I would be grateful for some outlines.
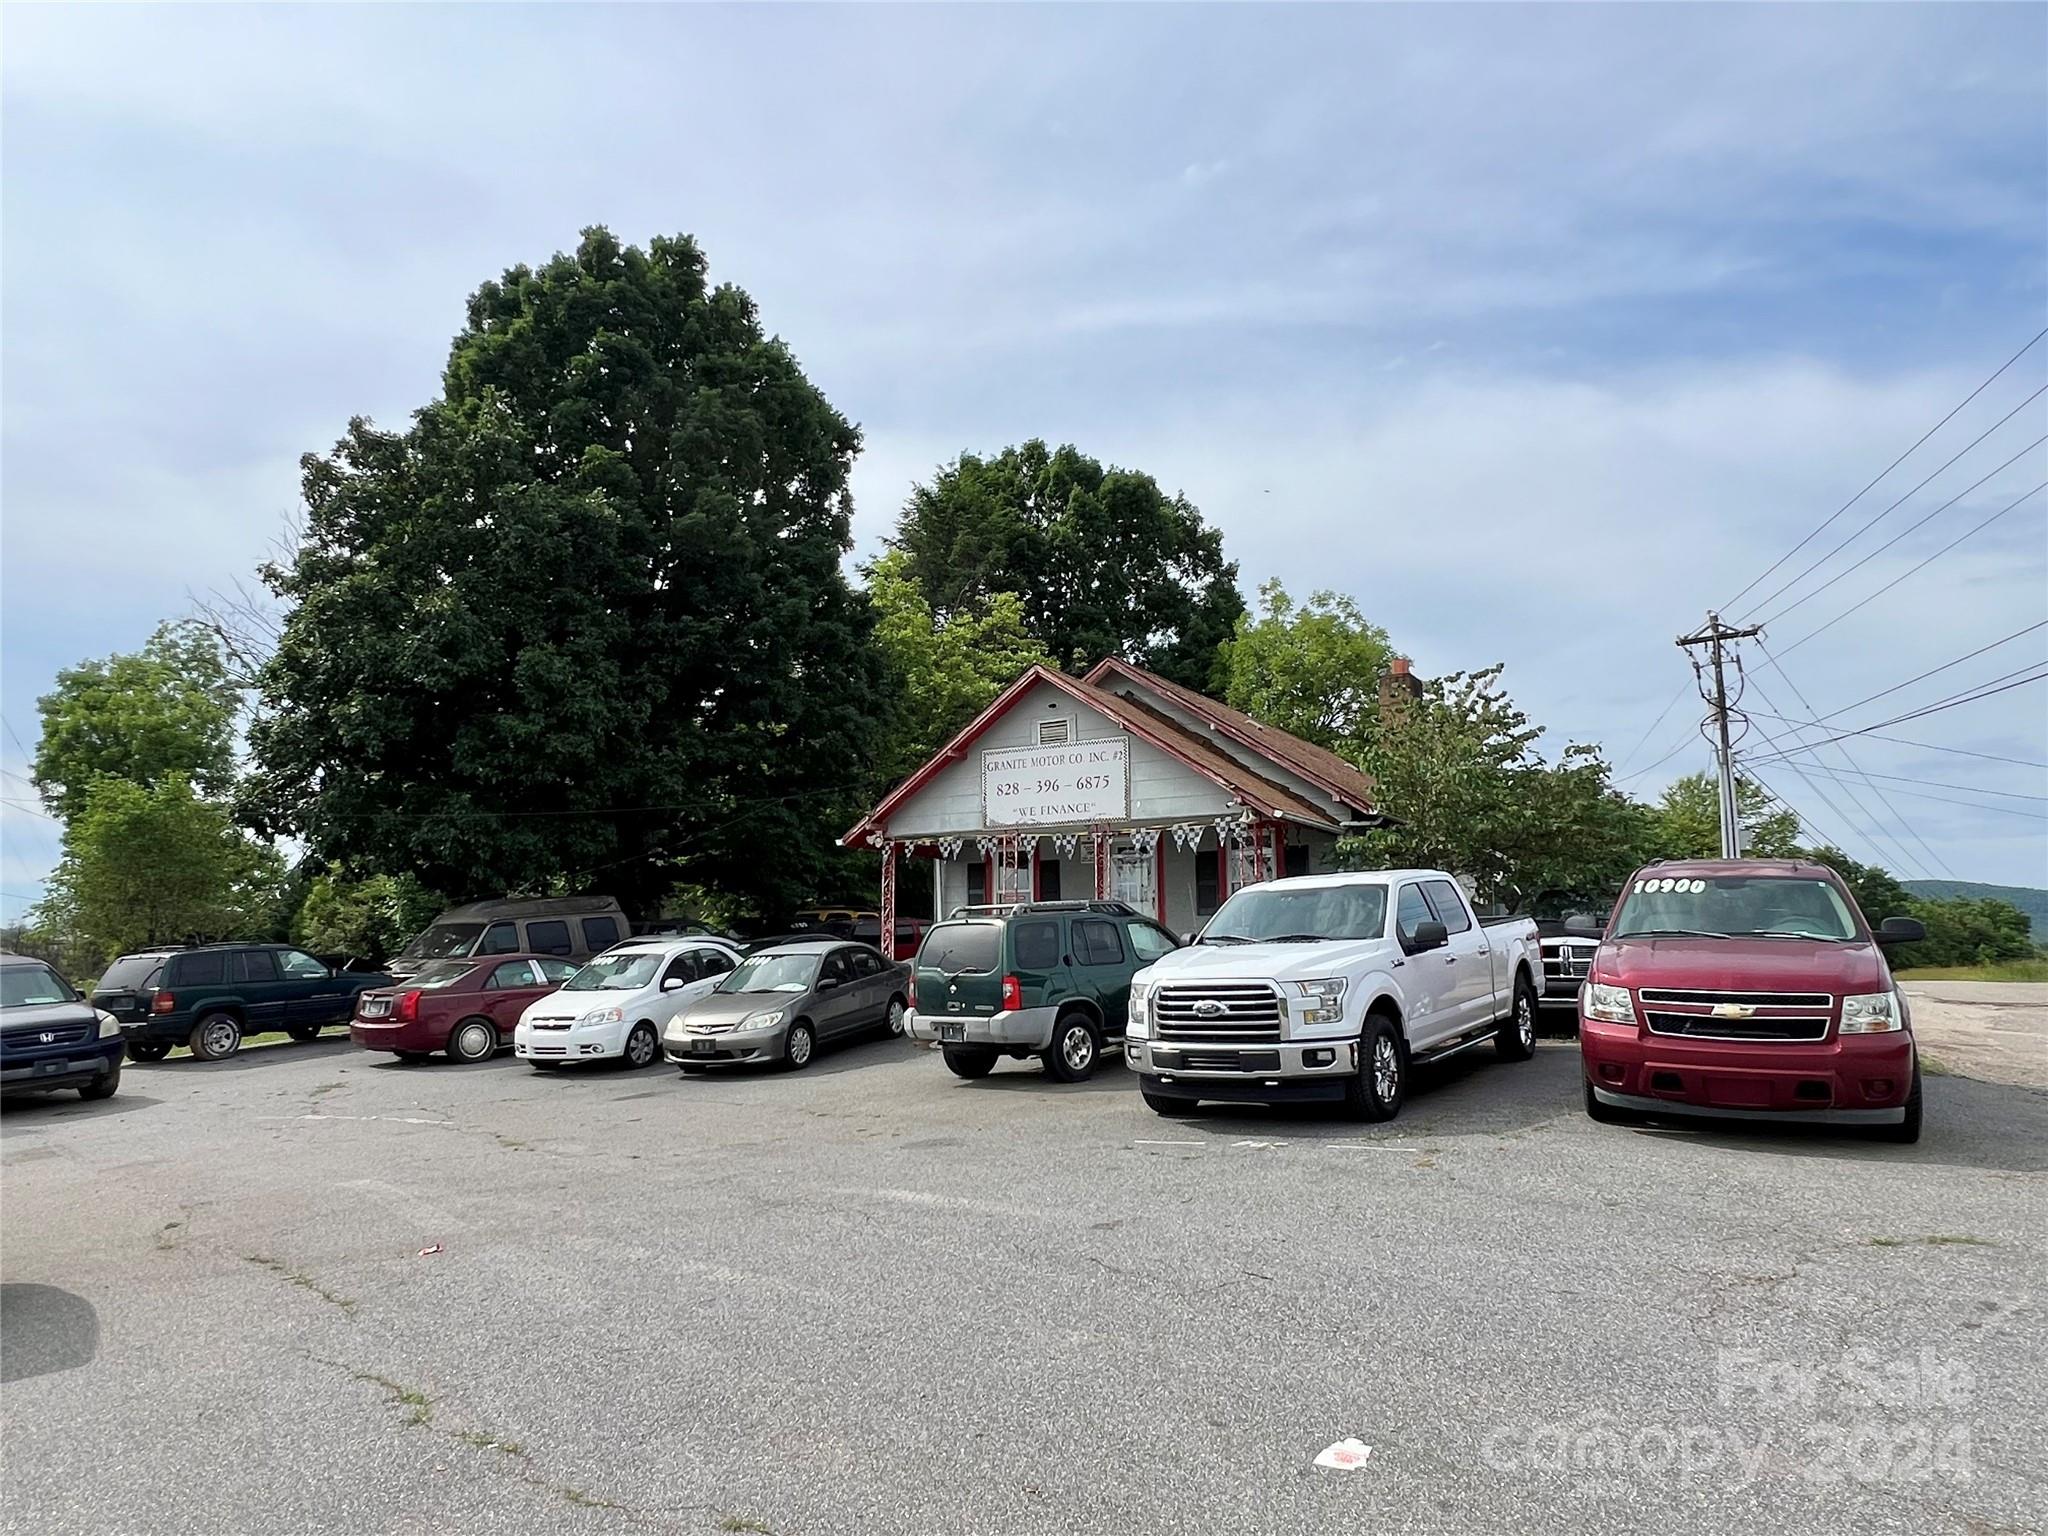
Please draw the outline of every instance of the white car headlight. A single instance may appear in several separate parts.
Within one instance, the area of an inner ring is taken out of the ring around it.
[[[1343,1001],[1349,982],[1343,977],[1294,982],[1295,991],[1303,1000],[1303,1005],[1294,1015],[1297,1021],[1307,1026],[1340,1023],[1343,1017]]]
[[[1896,992],[1887,991],[1882,993],[1844,996],[1840,1028],[1841,1033],[1878,1033],[1898,1031],[1904,1027],[1903,1015]]]
[[[784,1021],[787,1013],[786,1009],[776,1009],[756,1013],[746,1018],[738,1028],[750,1031],[776,1027]]]
[[[580,1016],[577,1022],[581,1025],[593,1025],[612,1024],[622,1021],[624,1014],[620,1007],[613,1006],[592,1010]]]
[[[1632,995],[1627,988],[1599,982],[1588,982],[1582,993],[1582,1004],[1585,1017],[1598,1021],[1634,1025],[1636,1019]]]
[[[98,1038],[104,1039],[112,1037],[121,1033],[120,1023],[110,1014],[103,1011],[97,1012]]]

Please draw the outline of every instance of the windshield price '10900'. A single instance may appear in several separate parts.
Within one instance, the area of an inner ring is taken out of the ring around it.
[[[1859,924],[1837,890],[1827,881],[1797,878],[1733,876],[1703,877],[1641,877],[1629,889],[1613,927],[1612,937],[1776,937],[1845,942],[1859,937]]]

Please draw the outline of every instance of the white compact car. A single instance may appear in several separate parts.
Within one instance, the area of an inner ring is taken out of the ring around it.
[[[631,1068],[645,1067],[659,1055],[661,1034],[674,1013],[707,993],[744,958],[735,945],[703,936],[666,936],[627,941],[590,960],[557,990],[533,1002],[523,1011],[514,1032],[514,1054],[539,1070],[550,1070],[567,1062],[620,1058]]]

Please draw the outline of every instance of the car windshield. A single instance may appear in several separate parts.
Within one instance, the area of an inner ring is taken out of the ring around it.
[[[1776,937],[1845,942],[1859,938],[1859,923],[1840,893],[1826,880],[1778,876],[1644,876],[1632,881],[1611,932],[1614,938],[1662,936],[1720,937]]]
[[[433,962],[423,967],[405,982],[407,987],[428,989],[443,988],[453,985],[469,974],[473,967],[468,960],[444,960]]]
[[[9,1008],[43,1006],[73,1001],[76,997],[69,985],[48,966],[40,963],[25,963],[0,967],[0,1005]]]
[[[715,990],[722,993],[800,993],[808,991],[815,981],[820,959],[814,955],[790,954],[763,954],[749,957],[719,982]]]
[[[468,954],[477,939],[484,932],[484,925],[475,923],[450,923],[434,925],[416,937],[401,952],[401,958],[432,959]]]
[[[1348,884],[1337,886],[1290,887],[1285,885],[1267,885],[1245,888],[1228,899],[1203,930],[1200,943],[1285,942],[1378,938],[1384,934],[1387,892],[1383,884]]]
[[[608,954],[592,960],[576,972],[561,988],[567,991],[635,991],[650,985],[661,966],[664,955],[659,950]]]

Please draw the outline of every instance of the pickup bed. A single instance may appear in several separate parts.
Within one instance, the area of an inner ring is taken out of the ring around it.
[[[1490,1042],[1504,1060],[1526,1060],[1533,1054],[1541,961],[1536,925],[1528,917],[1479,920],[1458,884],[1443,871],[1411,869],[1324,875],[1274,881],[1240,890],[1223,905],[1192,946],[1165,955],[1134,978],[1124,1052],[1148,1106],[1160,1114],[1184,1114],[1202,1100],[1241,1102],[1334,1101],[1359,1119],[1390,1119],[1401,1108],[1411,1067]]]

